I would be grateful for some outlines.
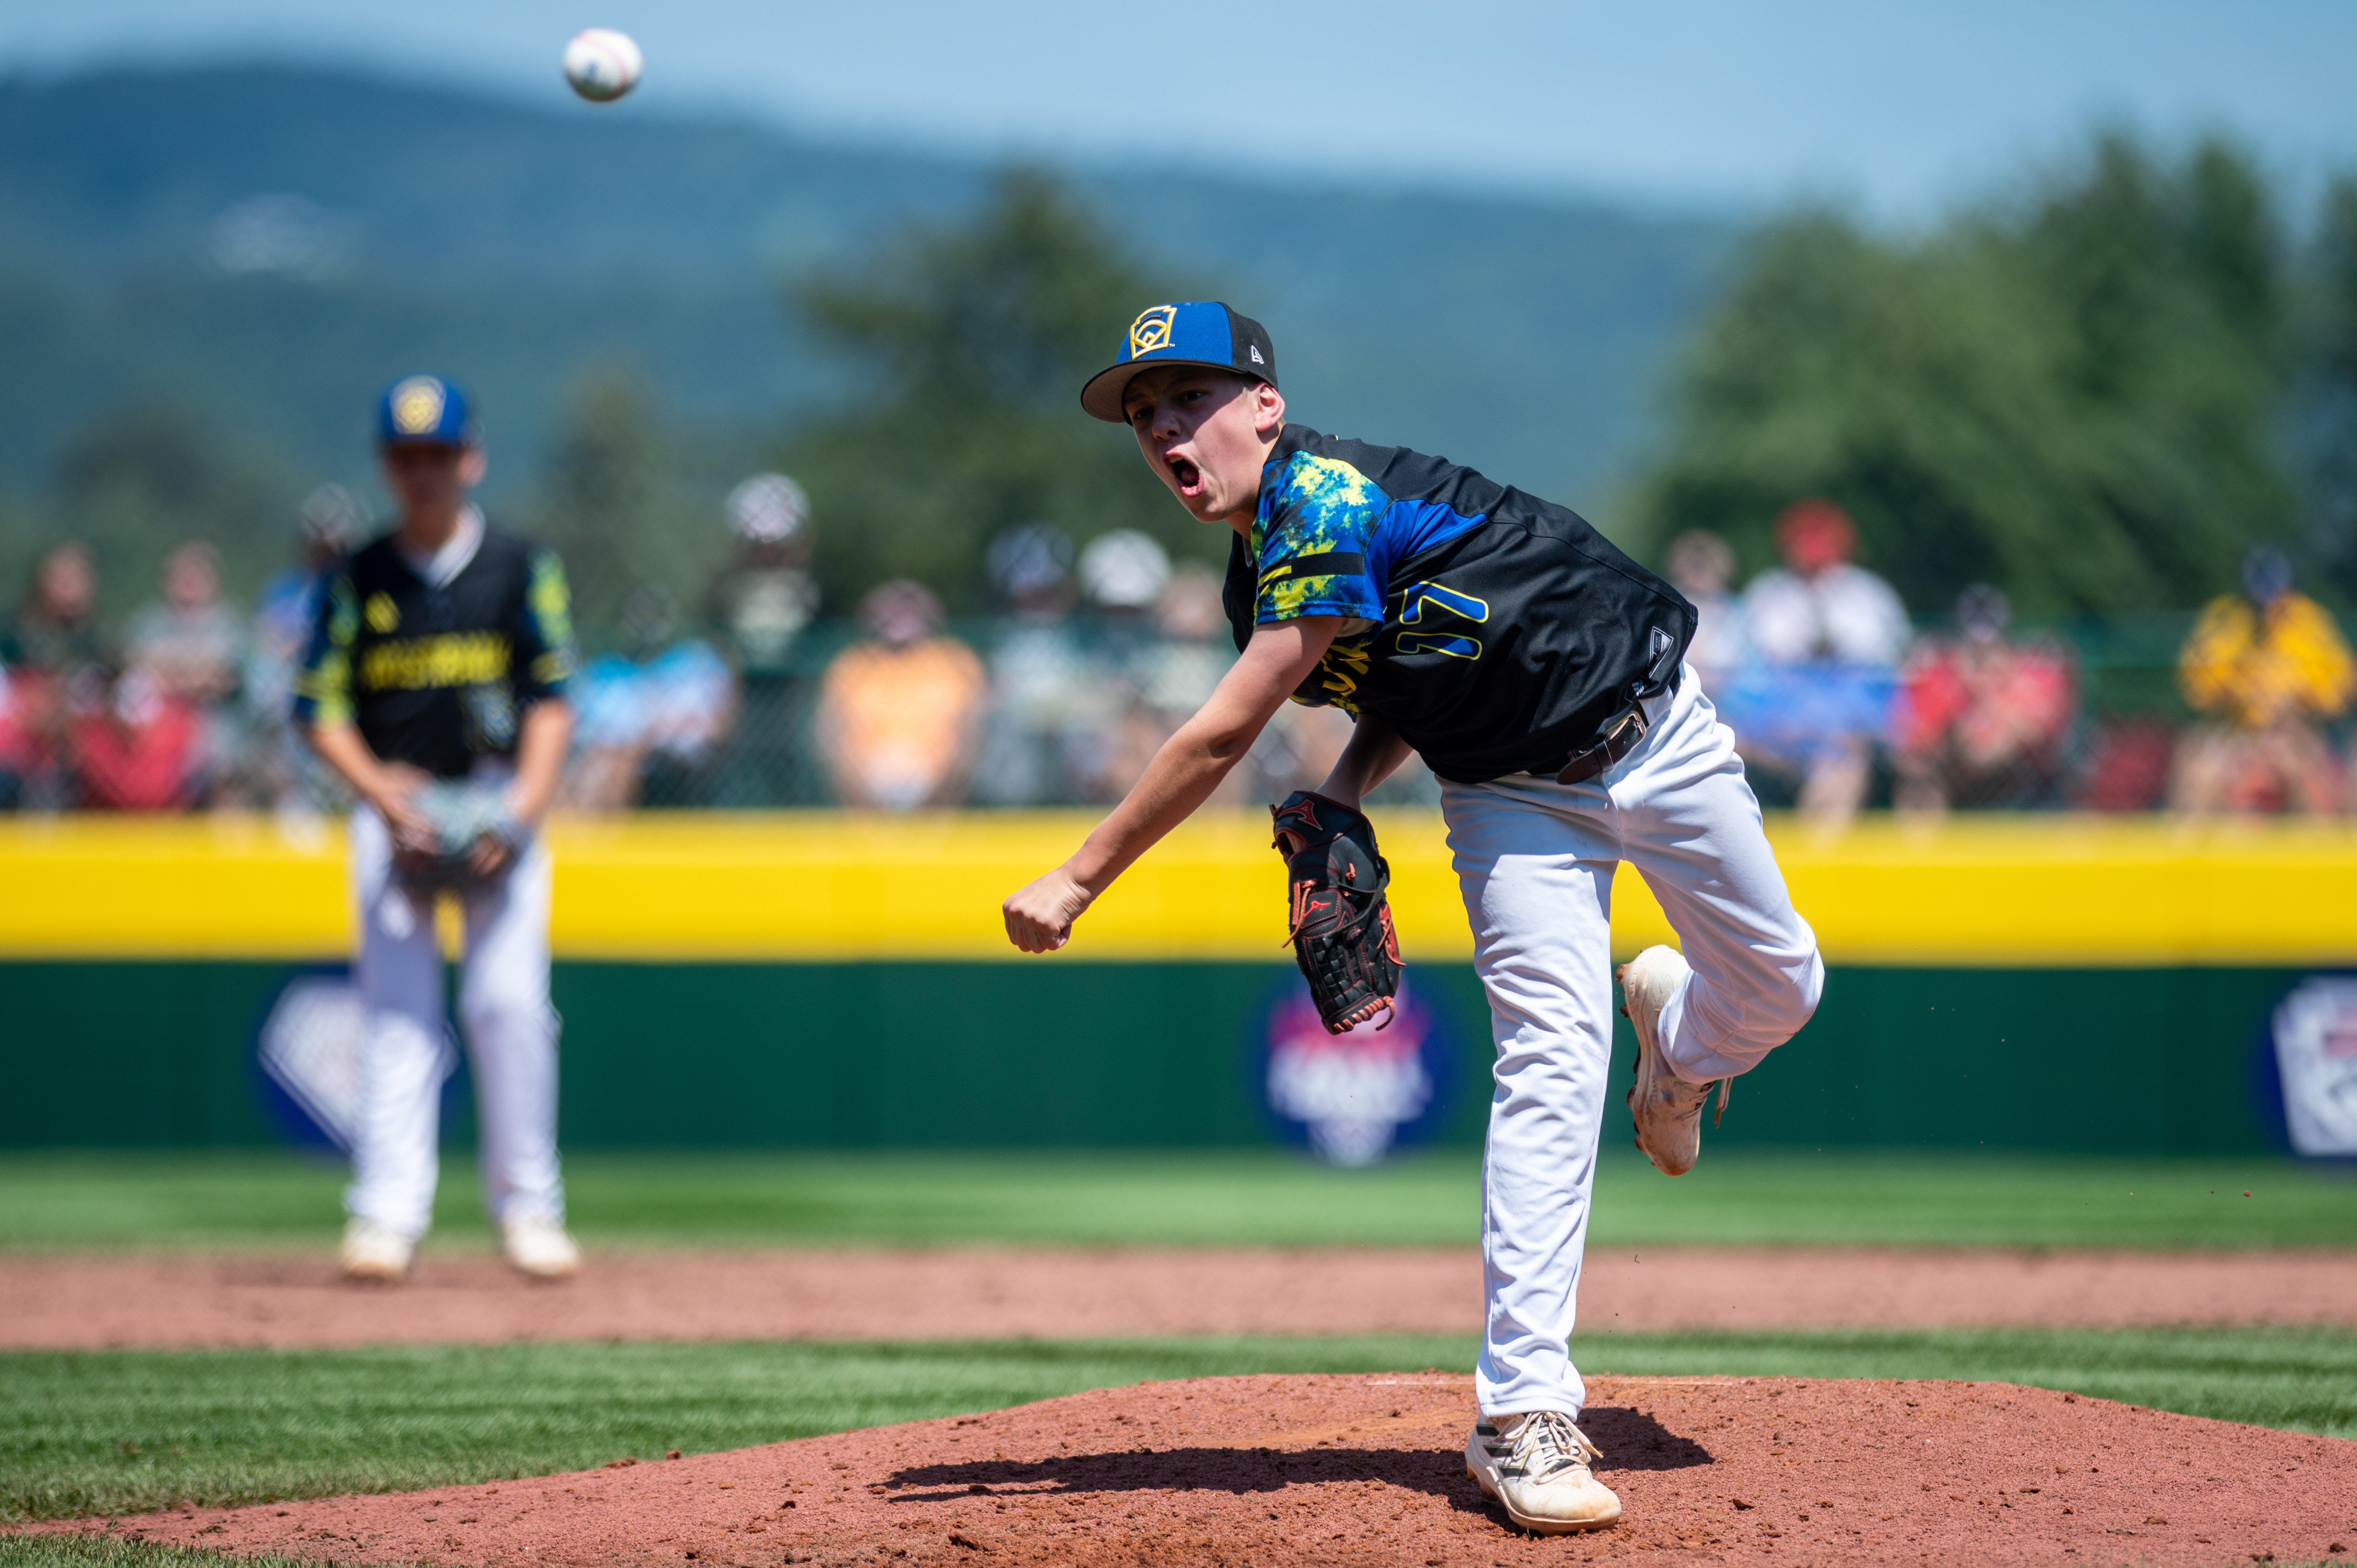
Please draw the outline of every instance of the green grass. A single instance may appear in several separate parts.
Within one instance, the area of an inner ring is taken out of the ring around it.
[[[175,1545],[90,1536],[0,1536],[0,1568],[223,1568],[228,1560],[221,1555]],[[305,1560],[266,1554],[236,1558],[239,1568],[312,1568]]]
[[[1282,1153],[919,1155],[569,1155],[565,1167],[576,1228],[593,1246],[928,1244],[998,1240],[1082,1245],[1469,1244],[1478,1218],[1478,1155],[1448,1150],[1359,1171],[1335,1171]],[[2357,1181],[2351,1174],[2260,1156],[2136,1160],[1927,1154],[1796,1154],[1711,1150],[1695,1174],[1672,1183],[1626,1151],[1608,1151],[1598,1179],[1593,1241],[1599,1246],[1685,1243],[2179,1248],[2357,1246]],[[339,1222],[340,1166],[283,1154],[16,1154],[0,1155],[0,1250],[328,1246]],[[451,1155],[437,1208],[436,1239],[468,1248],[487,1242],[471,1160]]]
[[[1469,1336],[914,1344],[553,1345],[318,1351],[20,1353],[0,1354],[0,1519],[120,1515],[189,1498],[206,1506],[482,1481],[587,1467],[618,1456],[713,1450],[1006,1405],[1091,1388],[1219,1373],[1352,1371],[1469,1366],[1476,1347]],[[2030,1382],[2200,1414],[2327,1434],[2357,1436],[2357,1335],[2332,1330],[2189,1330],[1592,1336],[1575,1348],[1591,1372],[1962,1378]]]

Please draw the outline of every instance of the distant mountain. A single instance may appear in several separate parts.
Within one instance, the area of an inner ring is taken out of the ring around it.
[[[142,396],[178,400],[292,469],[323,476],[363,471],[365,403],[384,380],[417,366],[443,367],[473,383],[511,482],[528,467],[568,386],[587,367],[630,363],[683,424],[746,438],[820,407],[846,383],[786,310],[781,282],[799,270],[841,263],[909,222],[942,220],[974,199],[992,173],[981,161],[815,141],[751,124],[662,122],[631,113],[547,112],[464,92],[317,70],[260,67],[110,73],[0,86],[0,332],[10,372],[0,380],[0,484],[37,489],[67,435],[99,411]],[[1155,272],[1229,298],[1272,328],[1297,415],[1331,431],[1435,449],[1582,505],[1645,431],[1660,373],[1739,237],[1732,221],[1641,214],[1609,207],[1218,178],[1199,170],[1072,175]]]

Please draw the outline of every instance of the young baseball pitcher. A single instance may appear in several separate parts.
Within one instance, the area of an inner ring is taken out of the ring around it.
[[[1466,1465],[1518,1526],[1548,1533],[1609,1526],[1620,1506],[1588,1466],[1598,1451],[1577,1425],[1586,1391],[1567,1355],[1612,1042],[1609,891],[1620,863],[1632,864],[1661,902],[1684,950],[1646,949],[1619,976],[1641,1053],[1630,1101],[1640,1149],[1672,1176],[1695,1164],[1703,1105],[1809,1019],[1824,983],[1813,934],[1793,909],[1732,742],[1682,656],[1696,627],[1694,607],[1568,510],[1436,457],[1329,436],[1286,421],[1271,342],[1261,326],[1211,301],[1150,307],[1133,322],[1119,359],[1082,391],[1089,414],[1129,424],[1144,458],[1192,516],[1232,529],[1225,600],[1241,656],[1208,702],[1162,748],[1134,789],[1069,859],[1005,901],[1009,939],[1025,952],[1051,951],[1118,875],[1204,800],[1285,700],[1340,706],[1357,722],[1352,740],[1318,791],[1297,793],[1275,811],[1279,848],[1287,859],[1297,954],[1329,1029],[1384,1013],[1397,980],[1380,857],[1358,802],[1415,751],[1439,778],[1448,836],[1493,1020],[1497,1065],[1483,1177],[1486,1326]]]
[[[438,1099],[447,1054],[444,976],[433,917],[440,896],[455,895],[464,916],[466,958],[459,999],[480,1118],[485,1196],[509,1262],[530,1275],[556,1278],[577,1269],[579,1255],[565,1230],[555,1141],[557,1019],[550,1002],[551,859],[536,828],[554,794],[572,729],[565,688],[576,662],[565,581],[555,553],[490,528],[467,497],[485,469],[479,435],[459,389],[432,376],[411,376],[387,390],[377,408],[382,473],[400,507],[398,525],[329,572],[296,703],[296,721],[361,800],[350,821],[352,872],[361,937],[355,976],[363,1006],[362,1091],[341,1264],[348,1278],[384,1281],[403,1276],[429,1222],[436,1183]]]

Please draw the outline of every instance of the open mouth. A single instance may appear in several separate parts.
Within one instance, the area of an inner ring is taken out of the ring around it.
[[[1202,493],[1203,488],[1200,472],[1197,465],[1183,457],[1170,456],[1167,461],[1178,492],[1183,497],[1192,498]]]

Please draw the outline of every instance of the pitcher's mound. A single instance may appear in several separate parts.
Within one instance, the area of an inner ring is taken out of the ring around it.
[[[1598,1470],[1624,1500],[1619,1527],[1580,1537],[1521,1537],[1466,1477],[1460,1452],[1473,1412],[1469,1377],[1426,1374],[1211,1379],[1097,1391],[996,1412],[526,1481],[123,1520],[122,1532],[219,1550],[346,1563],[762,1564],[794,1563],[1480,1564],[1563,1561],[2210,1564],[2345,1560],[2357,1541],[2357,1444],[2191,1418],[2011,1384],[1596,1377],[1583,1426],[1605,1451]]]

